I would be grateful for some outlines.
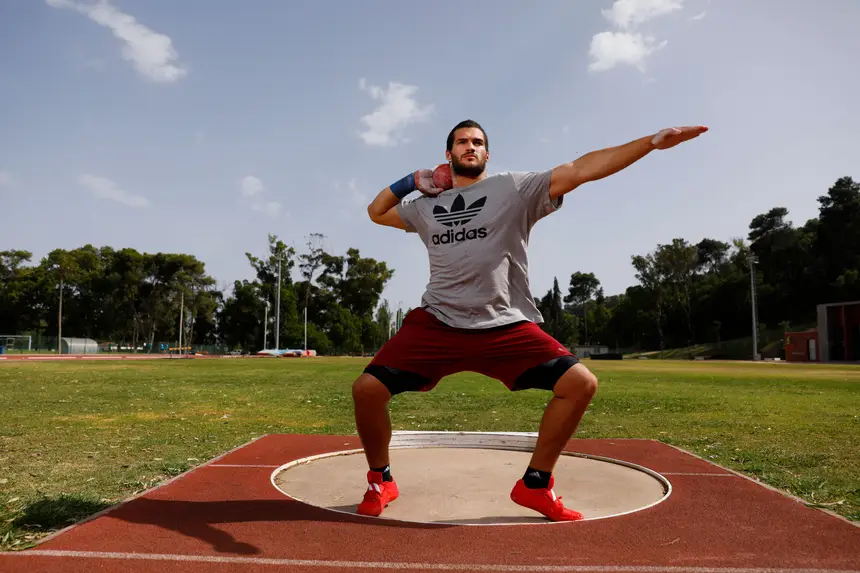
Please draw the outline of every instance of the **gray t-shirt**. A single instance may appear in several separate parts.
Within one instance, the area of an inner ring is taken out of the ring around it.
[[[494,327],[525,320],[540,323],[544,320],[536,306],[529,286],[527,249],[530,232],[536,221],[561,208],[563,197],[552,200],[549,195],[551,170],[539,172],[508,172],[489,176],[469,186],[447,190],[436,197],[421,196],[415,200],[399,204],[397,209],[409,232],[417,232],[429,251],[430,279],[422,298],[422,306],[444,323],[454,327],[474,329]]]

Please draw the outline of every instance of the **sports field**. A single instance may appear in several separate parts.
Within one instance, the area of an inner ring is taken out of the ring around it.
[[[260,435],[274,433],[354,433],[349,386],[368,359],[320,358],[107,362],[0,363],[0,546],[7,550],[29,546],[43,534],[95,512]],[[632,360],[619,362],[585,361],[600,379],[600,389],[576,436],[581,437],[652,438],[679,446],[724,466],[737,470],[855,521],[860,517],[860,366],[649,361]],[[443,380],[433,393],[396,396],[391,407],[394,429],[498,431],[536,431],[548,394],[534,391],[511,394],[495,381],[473,374],[462,374]],[[364,484],[356,484],[357,496]]]

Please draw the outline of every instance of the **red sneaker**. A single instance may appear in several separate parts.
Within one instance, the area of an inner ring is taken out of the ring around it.
[[[510,499],[519,505],[539,512],[552,521],[574,521],[583,519],[583,515],[578,512],[564,507],[561,501],[562,497],[557,497],[553,491],[554,483],[554,476],[550,476],[549,488],[531,489],[525,486],[523,478],[519,480],[511,491]]]
[[[358,506],[357,513],[361,515],[374,516],[379,516],[387,505],[399,497],[399,491],[394,481],[384,482],[382,473],[369,470],[367,474],[368,487],[364,495],[363,501]]]

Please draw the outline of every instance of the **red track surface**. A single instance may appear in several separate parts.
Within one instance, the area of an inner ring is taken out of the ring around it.
[[[777,569],[795,572],[814,569],[860,572],[860,527],[788,497],[675,448],[647,440],[571,440],[568,450],[628,460],[664,474],[674,485],[669,499],[647,510],[610,519],[546,525],[484,526],[425,525],[339,514],[289,500],[270,484],[270,475],[277,466],[308,455],[361,447],[355,437],[269,435],[196,469],[94,519],[71,528],[24,552],[0,554],[0,571],[45,572],[198,572],[345,571],[379,569],[390,571],[552,571],[653,573],[657,571],[704,573],[772,573]],[[356,484],[355,497],[363,494],[364,484]]]
[[[164,354],[114,354],[106,353],[104,354],[65,354],[61,355],[47,354],[22,354],[0,355],[0,361],[53,361],[76,360],[147,360],[170,359],[182,360],[189,359],[221,359],[256,358],[278,358],[266,355],[246,355],[242,356],[230,355],[186,355]]]

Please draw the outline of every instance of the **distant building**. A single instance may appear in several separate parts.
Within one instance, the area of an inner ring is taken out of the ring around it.
[[[817,328],[802,332],[786,332],[785,347],[786,360],[792,362],[860,362],[860,301],[817,304]]]
[[[605,345],[579,345],[570,350],[576,357],[583,358],[598,354],[604,354],[609,352],[609,347]]]
[[[99,346],[96,341],[88,338],[71,338],[63,337],[61,340],[61,354],[97,354],[99,351]]]
[[[821,362],[838,361],[860,361],[860,301],[823,304],[817,306],[818,320],[817,319],[818,342],[820,349],[820,358]]]

